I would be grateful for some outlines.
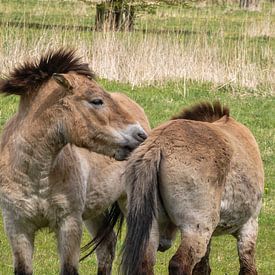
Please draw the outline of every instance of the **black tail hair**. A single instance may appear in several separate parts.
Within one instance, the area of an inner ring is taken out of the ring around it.
[[[161,151],[157,148],[151,148],[148,150],[141,144],[132,155],[127,165],[125,173],[125,179],[129,187],[128,200],[127,229],[127,233],[123,249],[123,253],[121,265],[121,270],[123,274],[130,275],[136,275],[140,274],[142,261],[150,237],[150,233],[154,219],[157,215],[158,189],[158,172],[161,159]]]
[[[98,231],[96,236],[88,243],[83,247],[81,248],[81,252],[84,253],[90,250],[87,254],[82,257],[81,257],[80,261],[84,260],[85,259],[89,256],[101,245],[102,245],[111,233],[116,225],[117,225],[117,233],[118,237],[120,235],[124,219],[124,217],[117,202],[115,202],[105,213],[105,217],[104,221],[102,225]]]

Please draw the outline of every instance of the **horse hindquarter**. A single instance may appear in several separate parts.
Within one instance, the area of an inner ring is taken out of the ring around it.
[[[209,126],[196,124],[192,125],[176,125],[175,122],[172,129],[167,134],[165,138],[165,146],[162,150],[162,159],[160,167],[159,183],[161,196],[167,213],[172,222],[178,227],[181,232],[181,244],[177,252],[170,261],[169,270],[171,274],[179,274],[180,270],[183,270],[190,275],[196,263],[205,255],[209,241],[219,221],[221,199],[225,184],[226,177],[229,170],[230,162],[232,154],[232,149],[227,139],[222,137],[216,129]],[[200,139],[202,133],[207,135],[208,139]],[[199,131],[199,127],[204,129]]]

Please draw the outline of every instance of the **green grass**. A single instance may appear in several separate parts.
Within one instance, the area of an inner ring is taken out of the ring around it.
[[[263,208],[259,219],[260,227],[257,248],[257,264],[260,275],[275,275],[275,165],[275,158],[274,154],[275,144],[275,97],[270,97],[274,92],[274,62],[275,39],[275,21],[274,6],[268,1],[262,1],[261,11],[244,11],[233,5],[197,7],[191,0],[188,5],[176,6],[160,5],[153,14],[138,12],[135,24],[136,32],[127,34],[119,33],[115,34],[114,48],[124,45],[125,49],[126,62],[131,59],[131,48],[139,48],[140,41],[149,41],[148,51],[151,45],[159,49],[152,41],[157,40],[160,45],[169,41],[173,57],[173,46],[179,43],[183,52],[197,50],[197,54],[204,53],[214,58],[213,64],[225,63],[233,73],[240,66],[251,65],[251,69],[244,72],[245,76],[262,73],[267,73],[253,87],[249,89],[234,83],[217,80],[216,83],[188,81],[188,76],[184,81],[172,82],[162,81],[161,85],[153,79],[154,86],[141,87],[132,89],[131,85],[103,80],[99,80],[108,91],[122,91],[139,103],[145,110],[153,128],[168,119],[183,107],[198,101],[219,99],[230,107],[232,116],[250,128],[259,143],[265,169],[265,191]],[[94,26],[95,7],[80,1],[0,0],[0,70],[10,68],[19,61],[54,46],[67,45],[79,48],[94,62],[93,51],[101,49],[90,47],[99,41],[104,42],[104,35],[95,32],[91,32],[89,28]],[[238,274],[238,260],[235,240],[229,236],[215,238],[212,243],[211,262],[213,275],[229,275]],[[34,260],[34,272],[39,275],[58,274],[59,266],[54,236],[44,229],[36,235]],[[0,275],[13,274],[12,259],[10,247],[5,235],[1,218],[0,225]],[[5,123],[17,109],[18,99],[14,97],[0,97],[0,134]],[[175,251],[179,240],[168,252],[158,254],[156,274],[166,274],[169,260]],[[96,261],[94,255],[80,264],[80,274],[96,274]],[[63,29],[55,26],[82,26],[84,31],[68,28]],[[87,243],[89,236],[85,230],[83,237],[83,244]],[[117,274],[118,260],[114,266],[114,274]],[[111,51],[107,59],[119,53]],[[200,69],[204,62],[193,65]],[[99,63],[91,65],[97,70]],[[117,253],[122,244],[119,240]],[[195,74],[191,79],[198,79]],[[31,28],[35,24],[42,25]],[[145,33],[138,31],[146,29]],[[153,31],[160,31],[156,35]],[[142,63],[146,63],[141,56]],[[114,40],[105,40],[109,43]],[[270,28],[266,30],[270,23]],[[103,42],[102,47],[106,46]]]
[[[274,165],[275,161],[274,151],[275,145],[275,112],[275,98],[250,95],[249,91],[243,92],[233,93],[229,90],[214,90],[212,83],[180,82],[171,82],[161,87],[145,87],[132,90],[129,85],[116,83],[105,80],[100,80],[101,84],[109,91],[120,91],[127,94],[141,105],[145,110],[153,127],[167,120],[172,115],[181,110],[182,107],[203,100],[213,100],[218,99],[229,106],[231,110],[231,115],[251,129],[255,136],[258,142],[260,147],[265,169],[265,191],[263,208],[259,219],[260,225],[259,235],[257,245],[257,265],[259,270],[259,274],[268,275],[275,274],[275,207],[274,203],[275,187],[275,169]],[[214,275],[226,274],[231,275],[238,273],[238,260],[235,240],[229,236],[215,238],[212,243],[211,264]],[[38,233],[35,244],[34,266],[35,274],[58,274],[58,260],[56,250],[56,246],[53,234],[49,234],[46,229]],[[0,223],[0,274],[12,274],[12,258],[10,249],[4,232],[2,223]],[[4,123],[16,110],[18,100],[14,97],[0,97],[0,132]],[[169,260],[176,249],[176,245],[165,253],[159,253],[156,268],[156,274],[167,274],[167,268]],[[80,274],[96,274],[96,261],[94,256],[80,264]],[[83,238],[83,245],[90,239],[85,230]],[[118,260],[114,266],[114,274],[117,274]],[[118,244],[118,250],[121,246],[121,240]]]
[[[90,27],[94,25],[95,10],[94,5],[88,5],[80,1],[52,1],[30,0],[27,1],[23,0],[2,0],[0,8],[0,22],[4,23],[6,22],[21,23],[25,24],[32,23],[37,23],[43,25],[77,26],[81,26]]]
[[[149,13],[140,9],[136,10],[135,25],[135,30],[161,31],[180,31],[187,35],[207,32],[209,36],[216,35],[222,30],[229,40],[237,38],[244,33],[244,28],[256,22],[260,24],[271,18],[274,25],[275,15],[272,11],[273,7],[271,3],[267,1],[262,1],[261,7],[261,11],[251,11],[241,10],[235,5],[214,6],[212,5],[198,8],[196,4],[192,3],[188,5],[171,6],[164,4],[153,7],[153,13]],[[3,25],[12,23],[16,25],[16,23],[25,25],[26,27],[30,24],[40,24],[42,29],[44,25],[49,26],[53,25],[62,27],[67,26],[80,26],[86,28],[93,28],[95,23],[95,5],[79,1],[53,1],[31,0],[27,1],[23,0],[18,1],[3,0],[0,6],[0,21]]]

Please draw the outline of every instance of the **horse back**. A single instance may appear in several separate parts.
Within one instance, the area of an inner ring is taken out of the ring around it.
[[[164,125],[163,130],[159,135],[158,143],[161,148],[163,159],[168,165],[165,170],[170,171],[174,170],[178,177],[184,171],[193,178],[203,178],[208,175],[210,175],[218,181],[220,177],[224,177],[228,172],[233,151],[230,141],[227,136],[222,133],[216,126],[211,123],[198,121],[184,120],[173,120]],[[176,171],[174,167],[178,167]]]

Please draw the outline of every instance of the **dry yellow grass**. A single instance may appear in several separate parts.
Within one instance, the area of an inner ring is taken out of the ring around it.
[[[16,64],[31,57],[37,56],[51,48],[57,48],[61,46],[77,48],[91,65],[99,77],[129,83],[133,86],[161,84],[169,80],[180,80],[178,79],[213,82],[218,88],[226,86],[259,90],[264,89],[265,93],[272,94],[275,85],[274,48],[274,37],[275,23],[272,16],[272,12],[256,21],[250,20],[250,14],[241,15],[240,18],[232,17],[232,28],[220,17],[223,13],[219,13],[208,10],[200,9],[187,13],[182,9],[161,10],[157,12],[157,26],[161,29],[168,24],[174,23],[176,28],[184,33],[176,32],[171,28],[166,32],[159,33],[147,32],[118,33],[110,32],[101,33],[90,31],[79,31],[72,29],[61,29],[54,26],[36,30],[21,26],[21,28],[11,27],[9,21],[0,27],[0,73],[5,73]],[[47,16],[47,8],[51,9],[54,7],[46,6],[45,11],[41,8],[32,9],[33,16],[39,14],[42,24]],[[75,10],[75,16],[87,16],[87,6],[81,2]],[[142,19],[151,24],[150,17],[146,16]],[[32,21],[26,17],[22,17],[24,22]],[[185,27],[184,22],[190,24]]]

